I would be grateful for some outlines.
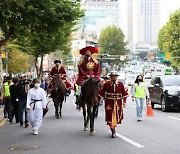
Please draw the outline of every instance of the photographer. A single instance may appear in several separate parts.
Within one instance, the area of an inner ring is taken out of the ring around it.
[[[19,100],[19,115],[20,125],[22,128],[23,124],[25,124],[25,128],[27,128],[29,126],[27,118],[27,113],[26,109],[27,103],[27,95],[29,88],[30,90],[29,85],[31,83],[27,80],[25,75],[23,74],[21,74],[19,83],[18,84],[18,94],[19,98],[18,96]],[[23,121],[23,114],[25,115],[24,122]]]

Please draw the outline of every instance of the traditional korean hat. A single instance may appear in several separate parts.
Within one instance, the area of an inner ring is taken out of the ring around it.
[[[80,50],[80,52],[78,52],[82,55],[85,55],[87,50],[91,51],[91,54],[98,53],[98,48],[90,46],[88,46]]]
[[[116,71],[111,71],[109,75],[110,76],[119,76],[118,72]]]
[[[58,59],[54,61],[54,64],[59,63],[61,63],[61,60]]]

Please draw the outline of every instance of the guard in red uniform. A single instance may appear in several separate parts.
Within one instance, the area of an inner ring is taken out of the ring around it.
[[[84,80],[88,79],[90,77],[94,77],[99,80],[100,80],[100,67],[99,63],[96,59],[91,56],[92,54],[97,53],[98,53],[98,49],[96,47],[92,47],[88,46],[89,47],[86,47],[80,50],[80,54],[83,55],[82,59],[80,61],[78,66],[79,74],[79,81],[78,85],[81,86]]]
[[[66,73],[65,68],[61,65],[61,61],[59,60],[55,60],[54,63],[55,65],[51,70],[49,74],[50,79],[51,78],[55,75],[59,75],[65,84],[66,85],[66,89],[70,89],[71,88],[71,84],[69,83],[65,77],[66,77]],[[51,81],[48,87],[50,89],[52,89],[53,88],[52,81]]]
[[[121,124],[123,117],[123,108],[125,107],[126,103],[126,99],[128,96],[128,94],[124,87],[123,83],[117,81],[117,79],[118,75],[116,71],[114,71],[110,73],[110,76],[111,80],[104,84],[103,88],[100,90],[99,95],[99,96],[104,98],[105,100],[105,105],[106,121],[107,123],[110,127],[112,134],[112,138],[114,138],[116,137],[115,126],[116,128],[117,124]]]

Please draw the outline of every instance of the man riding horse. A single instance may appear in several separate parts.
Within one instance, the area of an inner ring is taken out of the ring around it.
[[[83,88],[80,87],[85,87],[86,82],[83,82],[89,78],[94,78],[98,80],[100,80],[100,67],[99,63],[96,59],[92,57],[92,54],[97,53],[98,53],[98,49],[95,47],[88,46],[80,50],[80,54],[82,55],[81,61],[80,59],[78,66],[79,73],[78,78],[79,93],[80,95],[83,89]],[[78,105],[80,102],[76,102],[77,106],[77,108],[79,108]]]
[[[91,56],[92,54],[97,53],[98,53],[98,49],[96,47],[92,47],[88,46],[80,50],[80,54],[82,55],[82,59],[79,62],[78,68],[79,72],[79,86],[81,86],[83,82],[84,81],[89,78],[92,77],[97,78],[95,79],[100,80],[100,67],[99,63],[96,59]]]
[[[66,76],[67,75],[65,69],[61,64],[61,61],[59,60],[55,60],[54,63],[55,65],[51,70],[49,74],[49,78],[51,79],[50,83],[48,87],[48,88],[51,92],[53,88],[52,78],[56,76],[56,77],[59,76],[62,80],[64,83],[66,87],[66,92],[68,93],[70,92],[71,84],[67,81]]]

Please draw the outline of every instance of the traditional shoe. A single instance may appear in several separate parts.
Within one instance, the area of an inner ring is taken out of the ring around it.
[[[111,128],[112,135],[111,138],[116,138],[116,135],[115,128],[113,129]]]
[[[33,131],[33,135],[38,135],[38,131],[34,130]]]

